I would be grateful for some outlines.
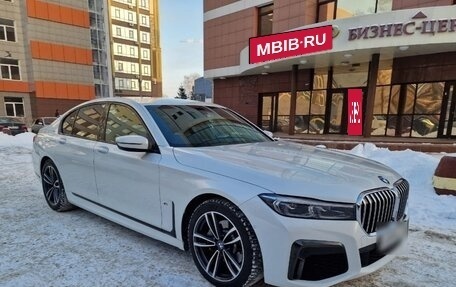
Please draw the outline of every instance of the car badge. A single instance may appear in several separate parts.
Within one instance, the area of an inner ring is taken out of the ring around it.
[[[389,180],[382,176],[378,176],[378,177],[382,182],[386,184],[390,184]]]

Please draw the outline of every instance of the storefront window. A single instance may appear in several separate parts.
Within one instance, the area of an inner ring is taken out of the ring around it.
[[[367,87],[368,68],[366,63],[365,65],[361,65],[357,67],[338,67],[334,69],[332,87],[335,88],[339,88],[362,87]]]
[[[328,74],[327,69],[315,69],[314,71],[313,84],[313,88],[314,90],[321,89],[325,89],[327,88]]]
[[[312,91],[312,95],[310,108],[309,129],[309,134],[322,134],[324,131],[325,122],[326,102],[326,90],[318,90],[316,91]]]
[[[296,111],[295,122],[295,133],[308,133],[309,131],[309,118],[311,99],[311,93],[310,91],[307,91],[303,92],[298,92],[297,95]]]

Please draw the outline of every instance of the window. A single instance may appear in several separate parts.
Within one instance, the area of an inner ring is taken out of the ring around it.
[[[131,64],[131,72],[134,73],[136,72],[136,64]]]
[[[120,9],[115,9],[115,18],[120,18]]]
[[[142,33],[141,37],[142,35],[142,42],[149,43],[149,37],[148,33],[142,32],[141,35]]]
[[[149,81],[145,81],[143,84],[143,90],[146,91],[150,91],[150,85]]]
[[[128,19],[129,21],[133,21],[133,13],[129,12],[128,13]]]
[[[122,50],[122,46],[120,45],[118,45],[117,48],[117,53],[119,54],[123,54]]]
[[[149,59],[149,51],[147,49],[143,49],[142,52],[143,59]]]
[[[0,40],[14,42],[16,41],[15,30],[14,26],[14,22],[15,21],[2,18],[0,18]]]
[[[131,82],[131,89],[134,90],[136,89],[136,83],[133,79]]]
[[[121,36],[122,32],[121,34],[121,28],[120,27],[116,27],[116,34],[117,36]]]
[[[140,4],[141,8],[147,9],[149,8],[148,1],[146,0],[141,0]]]
[[[141,16],[141,23],[144,25],[148,26],[148,24],[147,17],[145,16]]]
[[[119,88],[124,88],[124,81],[125,80],[121,79],[117,82],[119,83]]]
[[[134,47],[130,47],[130,54],[131,56],[135,56],[135,51]]]
[[[6,115],[8,116],[19,117],[23,117],[25,116],[24,109],[23,99],[18,97],[5,97],[4,102],[5,100],[5,105]]]
[[[258,8],[258,34],[259,36],[272,34],[273,30],[273,4],[271,4],[266,6]]]
[[[134,39],[134,31],[133,30],[129,30],[129,37],[130,39]]]
[[[143,74],[148,75],[150,74],[149,66],[145,65],[143,65]]]
[[[123,71],[123,63],[122,62],[118,62],[118,71]]]
[[[74,123],[78,110],[71,112],[64,120],[62,124],[61,131],[64,135],[71,135],[72,133]]]
[[[98,104],[96,105],[92,105],[84,107],[80,109],[76,118],[73,126],[72,135],[86,139],[93,140],[97,140],[103,114],[104,114],[105,104]]]
[[[11,59],[7,58],[0,58],[0,65],[1,75],[0,79],[15,80],[19,80],[21,79],[20,75],[19,64],[18,60]]]
[[[362,1],[342,0],[319,0],[317,8],[317,21],[319,22],[356,16],[391,11],[392,9],[392,0],[366,0]]]
[[[112,104],[109,109],[106,126],[105,139],[106,143],[115,144],[115,139],[120,136],[131,135],[140,135],[149,138],[148,133],[142,121],[135,111],[129,107],[123,105],[117,104]]]

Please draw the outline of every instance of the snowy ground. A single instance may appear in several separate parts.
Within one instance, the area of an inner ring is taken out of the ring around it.
[[[48,208],[42,195],[40,184],[33,173],[31,157],[32,134],[27,133],[13,137],[0,134],[0,286],[210,286],[199,274],[189,255],[182,251],[134,232],[82,210],[63,213],[57,213]],[[350,152],[383,162],[394,168],[411,182],[410,207],[411,229],[407,248],[396,259],[374,274],[338,285],[338,287],[361,286],[454,286],[454,265],[456,261],[456,197],[435,195],[430,180],[440,157],[409,151],[393,152],[370,145],[359,146]]]

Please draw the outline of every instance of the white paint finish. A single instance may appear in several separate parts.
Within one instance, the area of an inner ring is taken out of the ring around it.
[[[450,178],[446,177],[434,176],[433,179],[433,184],[435,188],[443,189],[452,190],[456,191],[456,178]]]
[[[342,61],[347,61],[344,55],[348,53],[353,55],[350,59],[350,63],[366,63],[370,61],[372,53],[380,53],[382,60],[386,60],[401,57],[456,51],[455,32],[449,32],[432,34],[422,34],[417,30],[414,35],[408,35],[349,41],[349,29],[374,25],[401,23],[406,23],[414,20],[410,19],[420,11],[428,16],[427,20],[452,19],[456,13],[456,5],[402,10],[367,15],[325,22],[299,27],[293,30],[305,29],[327,25],[337,26],[340,31],[339,35],[333,39],[333,50],[268,62],[269,67],[268,72],[290,71],[292,65],[297,64],[304,69],[334,66],[339,66]],[[264,71],[265,63],[249,64],[249,47],[247,46],[240,53],[240,65],[226,68],[214,69],[205,71],[205,77],[212,78],[240,75],[259,74]],[[409,50],[403,51],[399,50],[400,46],[409,46]],[[304,59],[308,62],[304,66],[299,62]],[[423,19],[416,19],[417,23]]]
[[[258,194],[275,192],[285,195],[307,197],[323,200],[354,203],[363,190],[385,186],[378,178],[380,174],[393,182],[400,177],[393,170],[376,162],[341,153],[277,141],[206,147],[175,148],[170,146],[144,105],[125,99],[96,99],[88,103],[105,101],[122,103],[134,108],[145,123],[160,148],[160,153],[124,152],[113,145],[58,135],[57,130],[60,122],[68,113],[64,114],[55,122],[41,131],[34,142],[33,166],[37,172],[42,158],[49,155],[53,159],[62,175],[69,201],[74,204],[115,222],[159,240],[183,248],[181,225],[186,207],[195,197],[205,194],[214,194],[227,199],[240,208],[251,222],[259,241],[264,261],[266,283],[282,286],[314,286],[331,285],[376,270],[388,262],[393,256],[388,256],[364,269],[360,267],[359,249],[375,242],[375,236],[368,237],[356,221],[307,220],[280,216],[259,198]],[[290,246],[297,239],[320,240],[341,242],[345,247],[349,264],[349,272],[319,282],[291,281],[287,279]],[[192,105],[219,106],[200,102],[166,99],[154,101],[151,105]],[[60,138],[73,143],[62,148],[57,142]],[[87,197],[92,201],[75,196],[74,192]],[[175,235],[168,233],[174,226]]]
[[[247,9],[254,7],[259,7],[264,6],[273,2],[274,1],[266,0],[241,0],[212,10],[211,10],[204,13],[204,22],[211,20],[228,15]]]

